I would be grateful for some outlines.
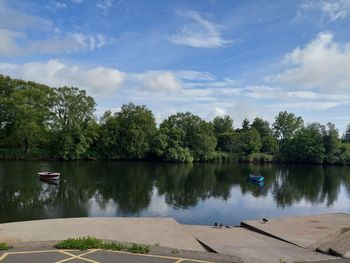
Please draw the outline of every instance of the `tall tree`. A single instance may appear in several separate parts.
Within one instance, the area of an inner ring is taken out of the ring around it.
[[[0,76],[0,111],[2,138],[8,145],[14,147],[21,146],[24,153],[28,153],[32,146],[39,146],[40,143],[44,142],[48,132],[47,128],[47,124],[50,120],[52,115],[50,111],[53,103],[53,90],[47,86],[31,82],[27,82],[20,80],[13,80],[7,77]]]
[[[248,155],[250,154],[259,152],[261,148],[262,144],[261,145],[261,140],[259,132],[254,128],[241,133],[240,134],[240,148],[244,155]]]
[[[325,161],[328,163],[336,163],[339,159],[340,149],[340,142],[339,133],[334,124],[330,123],[327,123],[327,126],[323,128],[323,141],[325,148]]]
[[[318,123],[312,123],[307,126],[300,129],[296,132],[294,137],[285,144],[283,148],[284,150],[284,156],[286,161],[304,162],[313,163],[322,163],[324,159],[325,155],[325,148],[323,142],[322,126]]]
[[[270,125],[268,121],[265,121],[260,118],[255,118],[251,125],[251,128],[255,128],[259,133],[261,137],[263,137],[268,136],[272,134],[272,130],[270,129]]]
[[[62,87],[55,90],[55,104],[53,109],[55,116],[54,121],[52,124],[52,128],[54,135],[53,145],[52,146],[54,151],[60,158],[67,159],[79,159],[84,155],[97,135],[95,118],[93,114],[95,110],[95,103],[94,99],[86,94],[86,92],[75,87]]]
[[[181,147],[186,149],[187,147],[190,151],[195,161],[206,160],[210,159],[215,149],[217,141],[214,135],[214,129],[212,124],[202,120],[199,116],[188,113],[178,113],[169,117],[160,125],[160,129],[163,129],[167,133],[170,131],[176,130],[176,133],[182,134],[182,138]]]
[[[350,122],[347,126],[345,131],[343,135],[343,141],[346,142],[350,142]]]
[[[147,109],[146,106],[140,106],[130,103],[122,106],[121,111],[116,114],[118,121],[118,129],[119,127],[118,136],[118,147],[120,147],[120,158],[125,159],[142,159],[146,157],[150,150],[151,141],[156,132],[156,126],[155,119],[151,110]]]
[[[275,121],[273,124],[274,133],[277,139],[282,140],[286,140],[291,139],[296,132],[297,131],[302,128],[303,124],[303,119],[300,117],[296,117],[293,113],[289,113],[286,111],[282,111],[284,112],[281,112],[276,116]]]
[[[214,130],[215,134],[228,133],[229,133],[233,132],[233,121],[230,116],[226,116],[218,116],[214,118],[213,123]]]
[[[243,132],[247,131],[251,128],[250,123],[250,122],[246,117],[242,122],[242,126],[241,131]]]

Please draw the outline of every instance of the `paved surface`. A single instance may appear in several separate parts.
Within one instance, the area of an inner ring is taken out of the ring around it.
[[[341,256],[346,256],[344,257],[350,256],[350,230],[338,235],[334,238],[328,241],[317,247],[317,250],[325,253],[329,253]]]
[[[244,262],[262,262],[271,263],[305,261],[317,260],[338,259],[335,257],[319,253],[309,249],[304,249],[289,243],[240,227],[227,229],[225,228],[219,229],[208,226],[186,226],[186,230],[191,233],[200,241],[204,243],[209,247],[219,253],[234,255],[243,259]]]
[[[248,221],[241,222],[243,226],[250,228],[265,234],[273,236],[289,242],[304,248],[312,247],[316,248],[320,244],[332,239],[338,235],[350,229],[350,214],[340,213],[334,213],[332,214],[326,214],[315,216],[285,217],[286,218],[269,219],[268,223],[264,223],[260,220]]]
[[[233,262],[241,263],[241,261],[236,261],[235,258],[202,252],[198,252],[193,254],[189,254],[184,251],[173,251],[172,255],[167,255],[167,253],[159,254],[138,254],[126,252],[94,249],[84,251],[76,250],[64,250],[45,248],[47,249],[16,250],[12,250],[0,253],[0,262],[3,263],[21,262],[36,263],[49,263],[53,262],[60,263],[67,262],[71,263],[76,262],[88,262],[97,263],[102,262],[106,263],[113,262],[138,263],[167,263],[194,262],[199,263],[220,262],[224,263]]]
[[[266,223],[259,221],[247,221],[241,223],[248,228],[219,229],[208,226],[191,226],[181,225],[171,218],[101,218],[74,218],[42,220],[0,224],[0,241],[15,245],[19,249],[0,254],[0,262],[79,262],[83,261],[94,262],[232,262],[241,262],[241,258],[246,262],[293,262],[297,261],[330,262],[334,263],[347,262],[347,258],[342,261],[332,261],[340,258],[315,252],[315,248],[323,246],[325,251],[332,249],[345,257],[350,257],[350,214],[337,213],[314,216],[295,217],[271,219]],[[95,250],[87,251],[72,251],[45,249],[33,251],[33,246],[53,246],[49,242],[85,236],[93,236],[100,239],[131,243],[148,244],[152,247],[168,249],[168,252],[152,250],[152,255],[139,255],[121,252]],[[218,253],[207,253],[205,247]],[[31,252],[25,251],[30,248]]]
[[[181,225],[171,218],[137,218],[115,217],[111,218],[107,217],[100,217],[98,218],[78,218],[56,219],[30,221],[11,223],[0,224],[0,236],[1,242],[13,243],[31,241],[39,241],[62,240],[69,238],[75,238],[88,236],[92,236],[101,239],[113,240],[123,242],[146,244],[152,245],[157,244],[165,247],[201,251],[206,251],[190,234],[184,231]]]
[[[346,259],[342,258],[342,259],[331,260],[315,261],[311,261],[307,263],[312,263],[310,262],[315,263],[350,263],[350,259]]]

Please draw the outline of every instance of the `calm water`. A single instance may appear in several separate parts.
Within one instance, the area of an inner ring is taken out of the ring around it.
[[[333,167],[290,165],[262,165],[214,164],[172,164],[133,162],[42,162],[20,161],[0,161],[0,222],[5,222],[63,217],[114,216],[152,216],[159,217],[170,216],[182,223],[195,224],[211,224],[215,221],[234,225],[245,219],[291,215],[313,214],[338,211],[350,213],[350,167]],[[54,170],[62,173],[59,185],[51,185],[38,180],[37,173],[41,170]],[[261,172],[265,177],[265,185],[261,187],[247,181],[247,175],[253,172]]]

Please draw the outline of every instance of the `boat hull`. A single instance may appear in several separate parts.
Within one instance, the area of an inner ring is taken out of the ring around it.
[[[262,182],[264,181],[264,177],[260,175],[249,175],[249,179],[254,182]]]
[[[60,173],[44,172],[39,172],[38,174],[40,178],[40,179],[51,180],[58,180],[60,176]]]

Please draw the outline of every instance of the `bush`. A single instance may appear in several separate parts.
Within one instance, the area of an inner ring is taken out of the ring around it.
[[[0,243],[0,250],[7,250],[12,248],[12,246],[11,246],[6,243]]]
[[[81,250],[92,249],[102,249],[120,251],[125,251],[133,253],[146,254],[150,252],[149,246],[136,244],[128,245],[120,243],[110,242],[104,242],[101,240],[94,237],[81,237],[83,238],[78,238],[74,239],[72,238],[65,240],[62,241],[55,245],[56,248],[63,249],[77,249]]]

